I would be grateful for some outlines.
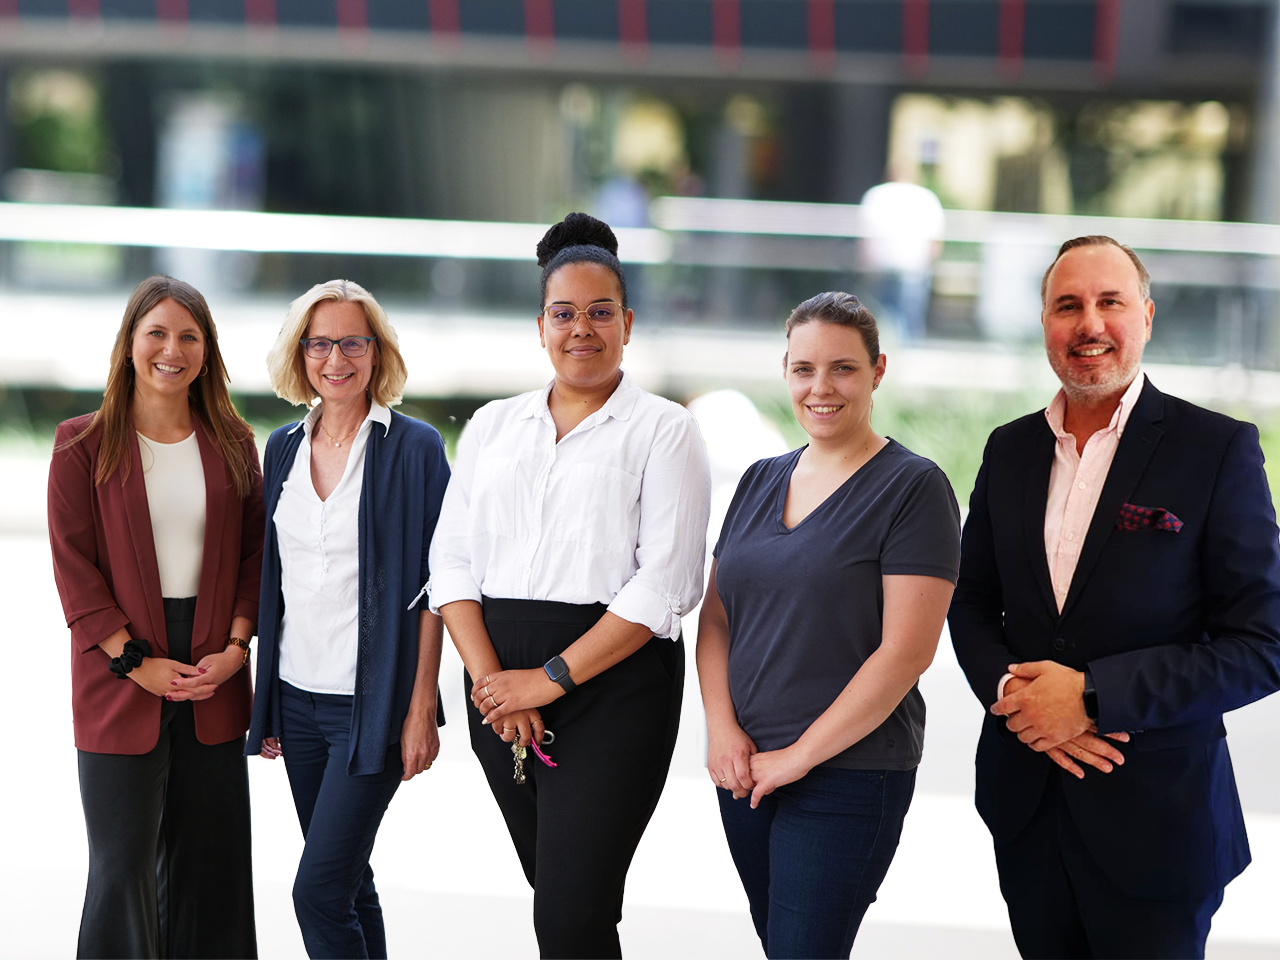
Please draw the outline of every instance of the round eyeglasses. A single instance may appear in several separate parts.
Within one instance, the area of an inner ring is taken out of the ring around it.
[[[350,336],[335,340],[321,337],[305,338],[299,340],[307,356],[313,359],[321,360],[329,357],[335,344],[346,358],[358,358],[366,355],[370,343],[377,339],[373,337]]]
[[[610,300],[596,301],[580,311],[573,304],[556,303],[545,306],[542,314],[555,328],[566,329],[576,324],[579,315],[585,315],[592,327],[604,327],[616,322],[625,314],[625,309],[620,303]]]

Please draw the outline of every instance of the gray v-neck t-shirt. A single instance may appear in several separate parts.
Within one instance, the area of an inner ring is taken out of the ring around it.
[[[762,752],[790,746],[829,707],[882,640],[883,575],[929,575],[956,583],[960,553],[960,521],[956,498],[943,471],[891,439],[885,446],[793,529],[783,525],[783,511],[792,472],[804,448],[752,465],[740,481],[716,546],[718,591],[729,619],[729,686],[739,724]],[[922,753],[926,705],[915,685],[879,728],[823,764],[838,768],[904,770],[918,766]]]

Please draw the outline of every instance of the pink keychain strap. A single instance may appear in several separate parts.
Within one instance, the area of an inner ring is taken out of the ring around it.
[[[536,756],[545,764],[549,767],[554,768],[559,765],[553,761],[541,750],[535,738],[530,744]]]

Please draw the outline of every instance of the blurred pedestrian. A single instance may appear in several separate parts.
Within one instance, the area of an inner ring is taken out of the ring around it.
[[[899,336],[906,343],[924,338],[932,290],[933,265],[941,251],[945,220],[943,208],[936,195],[928,188],[912,183],[894,180],[872,187],[863,196],[860,204],[863,227],[861,249],[864,266],[873,274],[876,294],[889,318],[896,324]]]
[[[887,372],[874,317],[853,295],[826,292],[800,304],[788,318],[784,372],[796,418],[810,438],[806,447],[756,463],[744,474],[724,521],[699,622],[697,663],[708,727],[708,771],[716,784],[724,830],[767,957],[846,957],[896,850],[922,754],[925,712],[917,681],[935,655],[959,561],[959,514],[948,479],[936,465],[877,433],[871,424],[872,396]]]
[[[542,272],[538,332],[556,375],[548,387],[481,407],[462,436],[431,556],[431,606],[442,614],[466,667],[471,738],[534,893],[534,924],[542,957],[618,957],[623,888],[630,862],[664,786],[677,734],[684,670],[679,618],[700,599],[710,485],[706,451],[693,417],[678,405],[641,390],[619,365],[634,322],[614,232],[600,220],[576,212],[550,229],[536,248]],[[492,839],[479,838],[475,847],[482,858]],[[541,763],[544,744],[555,759]],[[498,889],[512,878],[494,877]]]
[[[387,957],[386,931],[369,861],[379,824],[399,784],[430,768],[439,750],[437,681],[443,628],[437,615],[415,609],[429,573],[426,556],[449,475],[443,442],[432,426],[389,410],[400,402],[407,375],[395,332],[375,298],[352,281],[337,280],[317,285],[294,301],[268,360],[273,387],[283,400],[312,407],[302,421],[276,429],[266,446],[264,489],[268,526],[263,559],[260,654],[248,751],[270,759],[283,756],[305,842],[293,890],[295,912],[309,957]]]
[[[207,302],[192,286],[166,276],[151,276],[133,290],[112,350],[107,384],[100,410],[59,425],[49,476],[49,525],[54,573],[72,641],[72,700],[80,784],[89,844],[89,874],[77,950],[79,957],[256,957],[248,781],[243,749],[252,696],[246,664],[257,618],[263,513],[260,472],[252,431],[230,402],[225,369]]]
[[[976,807],[993,835],[997,867],[1017,946],[1025,957],[1200,957],[1226,885],[1251,859],[1221,715],[1280,688],[1280,545],[1256,428],[1162,393],[1142,374],[1140,363],[1154,315],[1147,272],[1132,250],[1105,236],[1066,241],[1043,277],[1042,321],[1046,353],[1062,387],[1047,408],[996,429],[988,441],[964,530],[961,571],[949,617],[957,657],[987,714],[977,749]]]

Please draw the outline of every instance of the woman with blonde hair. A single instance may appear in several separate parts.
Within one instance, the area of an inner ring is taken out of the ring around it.
[[[257,617],[263,522],[260,472],[251,429],[232,406],[214,325],[205,299],[187,283],[154,275],[140,283],[130,298],[112,350],[108,380],[99,411],[60,424],[50,467],[48,517],[55,578],[71,634],[72,709],[89,849],[89,873],[78,943],[79,957],[256,957],[247,770],[242,752],[252,696],[246,664]]]
[[[301,421],[275,430],[266,446],[264,488],[268,525],[264,546],[257,689],[246,752],[284,760],[305,842],[293,891],[295,911],[309,957],[387,957],[382,914],[369,862],[378,826],[399,784],[430,768],[439,748],[437,683],[442,633],[441,619],[417,606],[420,584],[428,578],[427,552],[450,474],[441,437],[431,426],[388,409],[400,402],[407,374],[394,330],[376,300],[357,283],[338,279],[317,285],[293,303],[267,362],[278,396],[311,409]]]

